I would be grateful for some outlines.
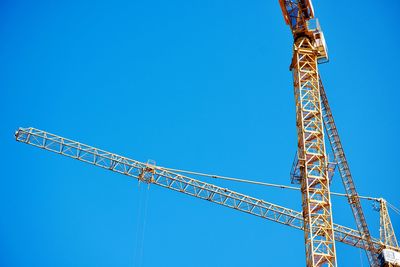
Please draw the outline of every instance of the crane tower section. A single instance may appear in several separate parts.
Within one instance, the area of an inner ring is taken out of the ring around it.
[[[311,0],[279,0],[280,4],[286,24],[288,24],[290,27],[295,40],[300,37],[306,36],[313,40],[313,45],[316,47],[318,63],[324,63],[328,61],[328,51],[325,39],[318,20],[317,18],[314,18],[314,11]]]
[[[304,221],[304,232],[306,256],[306,263],[308,267],[315,266],[337,266],[335,249],[334,234],[328,172],[328,161],[325,147],[324,128],[319,84],[318,61],[325,63],[328,59],[327,51],[323,35],[315,18],[313,8],[310,0],[279,0],[286,23],[290,25],[294,39],[292,62],[290,68],[293,73],[296,109],[296,120],[298,140],[298,154],[300,166],[303,217]]]

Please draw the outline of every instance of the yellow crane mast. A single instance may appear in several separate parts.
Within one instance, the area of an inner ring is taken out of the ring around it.
[[[327,266],[332,267],[337,266],[331,203],[330,194],[330,186],[328,174],[328,161],[325,146],[324,128],[321,99],[319,86],[318,59],[326,62],[328,57],[322,33],[319,29],[317,20],[313,18],[313,9],[310,1],[282,0],[280,2],[286,23],[290,25],[294,39],[292,63],[290,67],[293,73],[296,108],[296,122],[298,138],[298,157],[301,179],[302,204],[304,223],[304,234],[307,266]]]
[[[400,253],[396,253],[393,249],[394,247],[398,247],[398,243],[391,221],[388,210],[388,204],[395,211],[400,215],[400,211],[389,203],[383,198],[376,199],[374,200],[378,203],[377,208],[380,212],[380,241],[384,244],[385,248],[381,252],[378,257],[381,267],[396,267],[400,265]]]
[[[290,26],[294,39],[292,60],[290,68],[293,74],[296,111],[297,138],[298,142],[296,163],[292,172],[301,185],[302,201],[302,212],[297,211],[189,177],[186,173],[193,176],[219,178],[270,186],[266,183],[179,170],[156,166],[154,162],[145,163],[112,153],[34,128],[19,128],[15,135],[17,141],[28,144],[125,175],[172,190],[176,191],[295,228],[304,231],[304,236],[307,267],[321,266],[337,267],[335,240],[365,250],[371,267],[400,266],[400,250],[388,212],[388,203],[383,199],[364,197],[358,195],[344,152],[323,85],[318,70],[318,64],[328,62],[328,55],[325,40],[317,19],[315,18],[311,0],[279,0],[285,21]],[[346,196],[354,216],[357,226],[356,230],[334,223],[332,213],[331,195]],[[380,238],[374,238],[370,234],[360,201],[361,197],[379,202],[380,218]],[[329,140],[342,180],[346,194],[330,193],[330,166],[327,155],[325,138]],[[300,189],[293,187],[272,185],[281,188]]]
[[[392,225],[387,206],[387,202],[385,199],[381,198],[379,199],[378,200],[379,204],[380,216],[380,240],[385,244],[389,246],[396,247],[398,247],[398,242]]]

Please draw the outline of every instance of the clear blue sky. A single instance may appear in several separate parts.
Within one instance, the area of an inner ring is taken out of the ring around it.
[[[288,69],[292,51],[292,37],[282,17],[278,1],[162,0],[138,1],[14,1],[0,3],[0,106],[2,117],[0,136],[2,167],[0,193],[0,266],[125,266],[276,266],[283,263],[289,266],[305,266],[303,232],[152,185],[148,192],[133,179],[15,142],[12,134],[19,127],[33,126],[139,160],[154,159],[159,165],[285,184],[290,184],[289,173],[296,147],[295,114],[291,74]],[[359,193],[386,198],[396,206],[400,206],[399,191],[399,102],[398,68],[399,56],[398,1],[314,1],[315,12],[323,27],[330,53],[330,62],[320,67],[324,82]],[[215,181],[211,182],[300,211],[300,193]],[[336,244],[339,266],[366,266],[366,257],[359,250],[342,244]],[[334,221],[354,228],[351,212],[345,200],[334,198]],[[378,213],[371,210],[371,203],[363,202],[372,233],[378,238]],[[332,185],[333,190],[344,192],[337,174]],[[400,218],[391,213],[395,228],[400,235]],[[142,210],[147,194],[148,199],[147,212]]]

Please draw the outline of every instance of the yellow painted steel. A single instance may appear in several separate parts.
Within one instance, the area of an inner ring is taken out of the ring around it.
[[[389,216],[385,200],[380,200],[380,240],[371,237],[348,165],[318,71],[318,62],[328,62],[328,55],[324,35],[314,14],[311,0],[279,0],[286,23],[290,26],[294,39],[293,57],[291,67],[293,73],[296,107],[296,117],[298,140],[298,166],[300,170],[299,180],[301,184],[302,200],[302,213],[295,211],[220,187],[187,177],[168,169],[157,166],[150,161],[146,164],[101,150],[36,129],[19,129],[16,135],[17,141],[23,142],[73,158],[154,184],[244,212],[296,228],[304,230],[307,267],[322,266],[333,267],[337,266],[335,240],[365,249],[371,266],[380,266],[377,255],[384,249],[400,252],[395,234]],[[329,184],[328,161],[325,146],[324,125],[337,163],[351,208],[356,221],[358,231],[338,225],[333,223]],[[245,180],[228,178],[230,180],[243,181]],[[199,173],[191,172],[189,173],[199,175]]]
[[[368,248],[365,251],[370,265],[376,267],[380,265],[377,258],[380,251],[376,251],[372,241],[372,239],[362,207],[350,169],[338,132],[323,84],[320,77],[320,90],[324,124],[328,139],[335,157],[345,191],[358,229],[366,241],[364,245]]]
[[[394,247],[398,247],[398,243],[397,240],[391,221],[386,203],[386,200],[382,199],[379,200],[380,204],[380,240],[386,245]]]
[[[302,204],[304,224],[304,233],[306,252],[306,260],[307,266],[327,266],[332,267],[337,266],[335,248],[333,224],[328,173],[328,162],[325,148],[324,131],[319,84],[319,78],[317,62],[317,49],[314,45],[314,41],[305,35],[296,39],[294,45],[294,53],[291,68],[293,72],[295,94],[296,110],[296,118],[298,138],[298,151],[300,166],[301,178]]]

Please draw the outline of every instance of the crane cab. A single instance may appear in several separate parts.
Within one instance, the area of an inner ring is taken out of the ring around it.
[[[327,48],[324,36],[319,24],[318,19],[314,18],[314,9],[311,0],[279,0],[280,6],[286,23],[290,26],[294,39],[301,36],[307,36],[313,39],[318,52],[317,60],[319,64],[323,63],[328,62],[328,55]]]
[[[290,25],[292,32],[295,32],[299,30],[303,30],[304,21],[314,17],[314,9],[311,0],[279,0],[280,5],[283,15],[286,24]]]
[[[329,61],[327,45],[325,40],[324,35],[321,29],[319,22],[317,18],[312,18],[307,21],[307,28],[308,32],[312,35],[314,40],[315,40],[315,45],[317,49],[318,53],[317,58],[319,64],[325,63]]]
[[[381,267],[399,267],[400,265],[400,253],[389,249],[383,249],[381,253],[378,257],[380,264]]]

